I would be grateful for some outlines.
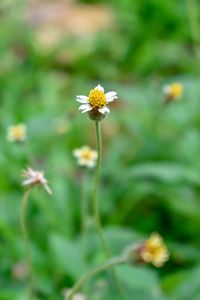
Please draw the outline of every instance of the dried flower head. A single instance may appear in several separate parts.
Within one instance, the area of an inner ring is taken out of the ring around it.
[[[47,179],[44,177],[44,173],[41,171],[36,171],[29,167],[25,170],[22,172],[22,176],[25,178],[22,183],[23,186],[26,187],[31,187],[37,185],[42,185],[45,189],[47,192],[47,193],[51,195],[52,193],[51,189],[49,188]]]
[[[96,120],[100,120],[105,117],[105,114],[110,112],[109,107],[108,109],[107,104],[117,99],[117,93],[114,91],[109,92],[105,93],[103,88],[100,84],[90,91],[88,96],[78,95],[75,100],[83,104],[78,108],[83,112],[81,113],[89,112],[89,115],[91,119]]]
[[[160,267],[164,265],[165,263],[169,258],[169,253],[167,248],[161,236],[157,233],[152,233],[148,239],[138,248],[138,254],[140,258],[143,262],[150,263],[157,267]]]
[[[183,85],[179,83],[173,83],[169,85],[164,85],[163,88],[163,93],[165,94],[166,100],[167,101],[172,101],[177,100],[182,96],[183,92]]]
[[[95,167],[97,158],[98,157],[97,152],[96,150],[92,150],[91,148],[87,146],[84,146],[82,147],[73,151],[73,155],[77,158],[78,164],[81,166],[85,166],[89,168]]]
[[[26,138],[26,134],[27,128],[25,124],[19,124],[17,125],[13,125],[8,127],[7,136],[7,140],[11,142],[23,142]]]

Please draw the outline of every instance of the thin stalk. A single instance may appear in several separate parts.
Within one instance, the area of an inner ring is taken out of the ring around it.
[[[30,300],[33,299],[34,289],[34,274],[33,270],[31,252],[30,247],[29,236],[26,221],[26,211],[28,203],[30,193],[30,189],[26,189],[23,196],[21,204],[20,213],[20,225],[23,238],[24,242],[25,250],[25,254],[29,271],[29,298]]]
[[[87,170],[86,170],[82,177],[82,182],[81,199],[81,232],[82,238],[83,252],[86,258],[87,254],[87,235],[86,237],[87,232],[88,216],[88,211],[87,186]]]
[[[105,239],[101,223],[99,207],[98,194],[99,184],[100,178],[101,158],[102,149],[101,134],[100,122],[96,120],[95,124],[96,132],[96,136],[97,148],[98,156],[96,168],[95,177],[94,187],[93,198],[93,208],[95,221],[99,236],[100,239],[105,252],[107,257],[109,258],[111,255],[109,247]]]
[[[79,279],[79,280],[74,286],[68,294],[66,300],[72,300],[75,293],[79,291],[83,286],[86,282],[99,273],[107,269],[111,268],[115,265],[125,263],[126,259],[127,258],[123,256],[119,256],[109,260],[109,261],[102,265],[98,266],[94,269],[88,272]]]
[[[95,123],[96,135],[96,139],[98,156],[96,168],[94,185],[93,198],[93,209],[96,226],[99,236],[101,242],[107,258],[111,258],[112,254],[105,238],[104,235],[101,223],[99,207],[98,194],[99,185],[100,177],[101,159],[102,147],[101,134],[100,121],[96,121]],[[118,294],[120,299],[123,299],[122,293],[122,289],[117,277],[117,275],[114,269],[112,268],[111,270],[115,283]]]

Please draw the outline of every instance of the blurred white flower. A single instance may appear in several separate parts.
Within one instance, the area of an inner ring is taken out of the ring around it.
[[[163,92],[166,97],[166,100],[171,101],[179,99],[182,96],[183,92],[183,85],[179,83],[174,83],[170,84],[165,84],[162,88]]]
[[[95,166],[98,155],[96,150],[92,150],[91,148],[87,146],[84,146],[78,149],[75,149],[73,152],[74,157],[78,158],[77,159],[78,164],[81,166],[85,166],[89,168],[91,168]]]
[[[108,109],[107,104],[117,99],[117,93],[114,91],[109,92],[105,93],[104,90],[104,89],[100,84],[90,91],[88,96],[80,95],[77,96],[76,99],[79,102],[83,104],[78,109],[82,111],[82,113],[88,112],[93,110],[97,111],[102,114],[105,115],[105,114],[110,112],[109,107]]]
[[[22,183],[23,186],[26,187],[30,187],[36,185],[42,185],[45,189],[47,192],[47,193],[51,195],[52,193],[51,189],[49,188],[47,179],[44,177],[44,173],[41,171],[36,171],[29,167],[25,170],[22,172],[22,176],[25,178]]]
[[[16,124],[18,125],[13,125],[8,127],[7,136],[7,140],[11,142],[23,142],[26,138],[26,134],[27,128],[25,124]]]

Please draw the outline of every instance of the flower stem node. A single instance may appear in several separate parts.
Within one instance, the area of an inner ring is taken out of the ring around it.
[[[76,99],[79,102],[83,104],[78,109],[82,111],[82,113],[88,112],[89,116],[92,120],[99,121],[100,121],[104,118],[107,113],[110,113],[110,109],[107,106],[107,104],[117,99],[117,93],[114,91],[109,92],[105,93],[103,88],[100,84],[90,91],[88,96],[80,95],[77,96]]]
[[[88,114],[91,120],[96,121],[100,121],[104,119],[106,115],[101,113],[96,109],[94,107],[94,109],[88,112]]]

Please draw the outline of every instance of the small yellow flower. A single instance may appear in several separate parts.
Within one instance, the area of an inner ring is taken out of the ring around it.
[[[183,92],[183,85],[179,83],[174,83],[170,85],[164,85],[163,88],[163,93],[165,94],[166,98],[166,100],[171,101],[179,99],[182,96]]]
[[[142,261],[146,262],[147,263],[152,263],[154,266],[159,267],[163,266],[165,262],[169,259],[169,253],[167,248],[163,241],[162,237],[157,233],[152,233],[148,240],[146,240],[139,250],[139,255]]]
[[[81,166],[85,166],[89,168],[95,167],[98,154],[97,156],[97,151],[93,150],[89,147],[88,146],[84,146],[82,147],[73,151],[73,155],[77,158],[78,164]]]
[[[110,112],[109,107],[108,109],[107,104],[117,99],[117,93],[113,91],[105,93],[104,90],[104,89],[100,84],[90,91],[88,96],[78,95],[76,98],[77,101],[81,103],[84,103],[78,108],[83,112],[81,113],[89,112],[93,110],[100,113],[101,114],[105,115],[105,114]]]
[[[26,138],[26,134],[27,128],[25,124],[19,124],[17,125],[9,126],[8,129],[7,136],[7,140],[11,142],[23,142]]]
[[[45,174],[41,171],[36,171],[29,167],[25,170],[22,172],[22,176],[25,178],[22,183],[23,186],[26,187],[31,187],[37,185],[42,185],[48,194],[52,195],[52,192],[48,185],[48,182],[44,175]]]

